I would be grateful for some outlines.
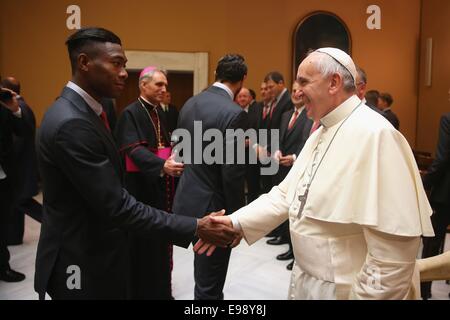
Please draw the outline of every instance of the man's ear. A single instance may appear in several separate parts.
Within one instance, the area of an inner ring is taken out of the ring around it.
[[[86,72],[89,70],[90,58],[84,53],[80,53],[82,54],[79,54],[77,59],[78,63],[78,68],[82,71]]]

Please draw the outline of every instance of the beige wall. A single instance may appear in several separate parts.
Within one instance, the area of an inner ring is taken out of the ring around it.
[[[417,143],[417,149],[434,153],[437,145],[439,121],[442,114],[450,112],[450,103],[448,100],[448,93],[450,86],[450,1],[446,0],[423,0],[422,21],[422,39],[420,47],[421,56],[419,86],[419,105],[418,120]],[[432,87],[425,86],[425,56],[426,46],[425,42],[427,38],[432,38],[433,42],[432,77]]]
[[[289,0],[268,1],[238,0],[219,1],[203,0],[188,1],[182,0],[158,1],[130,0],[125,2],[116,0],[96,1],[78,0],[82,13],[82,26],[98,25],[111,29],[121,37],[125,49],[134,50],[193,52],[200,51],[210,52],[210,80],[212,80],[214,66],[219,57],[227,52],[238,52],[246,56],[249,66],[248,86],[257,90],[261,80],[268,71],[279,70],[285,75],[289,85],[291,81],[292,39],[297,23],[312,11],[323,10],[335,13],[346,23],[351,33],[354,60],[367,71],[369,78],[369,87],[392,93],[395,100],[394,109],[400,118],[401,129],[411,144],[415,143],[417,104],[418,49],[420,26],[420,0],[376,0],[382,11],[382,30],[371,31],[366,28],[366,7],[376,2],[365,0],[319,0],[311,1]],[[62,87],[70,77],[69,65],[63,41],[73,32],[65,29],[66,9],[74,1],[32,0],[16,0],[3,3],[0,15],[1,32],[0,45],[0,71],[3,76],[13,74],[22,81],[23,94],[34,108],[39,122],[46,109],[59,93]]]

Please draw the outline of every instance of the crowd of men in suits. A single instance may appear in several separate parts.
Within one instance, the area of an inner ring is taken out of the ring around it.
[[[223,290],[232,247],[237,245],[234,231],[208,221],[208,214],[219,215],[233,212],[256,199],[284,180],[309,137],[321,124],[308,118],[302,101],[296,98],[299,84],[294,81],[291,94],[280,71],[269,72],[261,82],[259,103],[254,91],[243,86],[247,73],[245,59],[239,55],[225,55],[217,63],[215,84],[186,102],[180,112],[171,104],[166,73],[153,65],[142,70],[139,79],[140,96],[116,119],[113,99],[122,90],[127,76],[125,69],[126,61],[119,38],[107,30],[99,28],[87,28],[76,32],[67,41],[73,76],[44,118],[39,139],[40,166],[44,181],[45,217],[38,248],[35,287],[42,299],[47,291],[53,299],[93,298],[173,299],[171,290],[172,244],[185,247],[199,239],[205,239],[220,246],[212,255],[196,255],[194,261],[195,299],[224,299]],[[8,217],[2,213],[0,242],[1,263],[0,280],[19,281],[25,277],[9,268],[6,244],[21,243],[23,235],[23,213],[29,214],[41,222],[41,207],[31,198],[38,193],[34,143],[36,125],[32,110],[20,96],[20,87],[15,79],[8,78],[1,84],[15,93],[21,113],[1,105],[0,177],[2,212],[9,212]],[[173,146],[172,134],[178,127],[194,134],[194,121],[202,121],[205,130],[214,128],[224,132],[228,129],[242,129],[267,130],[268,141],[246,139],[246,159],[255,155],[259,162],[242,164],[185,164],[177,161],[169,151]],[[399,121],[390,108],[393,102],[392,96],[372,90],[366,93],[367,75],[359,68],[356,83],[358,96],[383,115],[398,129]],[[267,243],[273,245],[289,243],[289,250],[277,256],[277,260],[292,260],[286,267],[291,271],[294,260],[287,221],[271,232]],[[83,278],[71,288],[67,287],[67,266],[77,265],[82,271]],[[278,162],[279,170],[273,175],[260,174],[267,160]],[[97,63],[104,56],[91,54],[96,50],[114,61],[114,69]],[[271,139],[279,139],[275,151]],[[5,225],[16,226],[5,232]],[[110,279],[122,279],[112,285]],[[110,75],[102,79],[97,74]]]
[[[377,90],[372,89],[367,91],[367,76],[365,71],[361,68],[357,66],[357,78],[356,82],[357,88],[357,92],[358,97],[364,101],[366,105],[370,107],[374,110],[378,112],[382,115],[398,130],[400,130],[400,125],[399,120],[397,116],[392,110],[392,105],[394,101],[392,95],[388,93],[381,93]]]

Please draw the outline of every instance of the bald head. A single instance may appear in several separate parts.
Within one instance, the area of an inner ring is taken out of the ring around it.
[[[6,77],[6,78],[2,80],[1,85],[2,83],[2,87],[9,89],[20,95],[20,82],[16,79],[13,77]]]
[[[242,87],[236,97],[236,102],[243,109],[247,107],[253,99],[250,92],[248,88]]]

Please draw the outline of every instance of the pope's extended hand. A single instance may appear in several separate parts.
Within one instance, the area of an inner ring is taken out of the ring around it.
[[[206,252],[207,256],[211,256],[215,250],[217,246],[213,243],[207,241],[207,240],[201,238],[194,246],[194,251],[198,254],[202,254]],[[228,216],[220,216],[214,213],[211,216],[211,222],[217,225],[221,225],[225,226],[234,230],[231,220]],[[240,242],[242,238],[242,234],[238,231],[234,231],[234,238],[228,242],[226,247],[230,247],[233,248],[237,246]]]

